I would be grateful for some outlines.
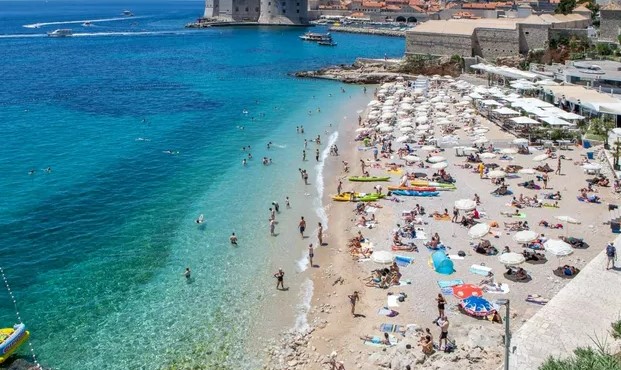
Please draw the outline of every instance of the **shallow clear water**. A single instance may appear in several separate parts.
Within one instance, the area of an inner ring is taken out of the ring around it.
[[[201,13],[202,1],[136,3],[48,1],[38,3],[35,13],[30,2],[2,2],[0,14],[0,136],[3,149],[0,158],[0,262],[15,293],[21,316],[32,332],[32,343],[41,363],[60,369],[152,369],[197,361],[208,367],[244,362],[249,369],[257,366],[243,350],[257,307],[273,301],[271,272],[277,262],[292,273],[305,246],[294,237],[298,218],[303,215],[314,221],[316,188],[303,186],[297,172],[300,166],[309,170],[314,181],[314,144],[309,146],[309,163],[301,163],[302,140],[335,128],[342,118],[342,105],[360,94],[360,88],[348,87],[344,95],[336,83],[288,78],[287,72],[352,61],[357,56],[401,56],[404,40],[357,35],[335,34],[339,47],[327,48],[298,40],[304,29],[274,28],[227,28],[187,31],[182,26]],[[137,17],[101,22],[85,28],[79,23],[43,25],[36,29],[22,26],[40,23],[116,18],[129,7]],[[272,199],[281,205],[277,238],[270,237],[266,220]],[[0,325],[12,325],[16,315],[6,292],[0,294]],[[82,36],[56,40],[45,36],[45,32],[68,27]],[[245,145],[251,145],[254,158],[246,168],[241,166]],[[240,245],[232,249],[227,240],[232,230],[240,234]],[[193,270],[193,280],[187,284],[181,273],[187,265]],[[284,210],[284,196],[291,196],[294,209]],[[296,134],[295,125],[304,124],[307,136]],[[260,165],[263,155],[273,159],[273,166]],[[203,212],[206,222],[199,226],[193,220]],[[270,151],[265,148],[268,141],[275,143]]]

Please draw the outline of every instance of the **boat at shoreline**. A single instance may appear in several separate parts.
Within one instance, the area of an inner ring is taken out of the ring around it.
[[[51,37],[68,37],[73,35],[73,33],[71,29],[58,29],[51,32],[48,32],[48,36]]]
[[[17,324],[12,328],[6,328],[0,329],[0,365],[4,362],[28,340],[30,333],[26,329],[25,325],[23,324]]]
[[[298,37],[303,40],[306,41],[322,42],[326,41],[328,42],[332,42],[332,37],[330,33],[323,34],[319,33],[308,32],[303,35]]]

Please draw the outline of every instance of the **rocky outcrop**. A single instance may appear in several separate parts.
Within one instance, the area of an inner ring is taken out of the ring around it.
[[[458,76],[461,72],[461,61],[448,58],[422,59],[418,59],[414,60],[409,58],[397,60],[391,59],[364,59],[360,58],[350,65],[341,64],[343,65],[332,66],[312,71],[301,71],[293,74],[295,77],[329,79],[354,84],[377,84],[394,81],[399,77],[415,79],[417,75],[435,75],[433,74]]]
[[[40,367],[37,365],[26,360],[21,358],[18,358],[8,363],[4,363],[0,369],[13,370],[49,370],[46,368]]]

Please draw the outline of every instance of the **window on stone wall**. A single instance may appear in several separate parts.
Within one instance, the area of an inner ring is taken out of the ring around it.
[[[246,6],[245,11],[248,12],[249,10],[248,6],[247,8]]]
[[[300,6],[300,3],[298,2],[297,1],[296,6]]]
[[[527,31],[524,33],[527,35],[529,35],[529,32]]]
[[[255,12],[259,12],[259,8],[257,8],[259,7],[255,8]]]
[[[282,6],[285,7],[286,6],[286,2],[282,2]]]
[[[268,2],[268,6],[271,6],[271,2]]]

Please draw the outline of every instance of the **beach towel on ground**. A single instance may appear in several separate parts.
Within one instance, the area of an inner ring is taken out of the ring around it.
[[[454,279],[452,280],[438,280],[437,282],[439,287],[442,288],[451,287],[464,284],[464,281],[460,279]]]
[[[452,260],[462,260],[465,258],[458,255],[454,254],[451,255],[448,255],[448,257]]]
[[[397,338],[391,335],[389,337],[390,345],[386,345],[381,343],[381,342],[383,338],[377,337],[373,337],[373,340],[369,340],[363,342],[365,343],[363,344],[377,347],[384,347],[393,346],[397,344]]]
[[[414,262],[414,257],[403,256],[397,255],[394,260],[396,262],[398,266],[404,267],[408,266]]]
[[[492,270],[491,268],[485,266],[477,265],[472,265],[469,270],[470,272],[478,275],[487,276],[489,272],[493,271]]]
[[[483,286],[483,290],[485,293],[494,294],[505,294],[509,293],[510,289],[508,284],[505,283],[501,284],[497,285],[499,286],[487,285]]]
[[[381,332],[394,333],[403,333],[405,332],[405,328],[403,326],[395,324],[386,323],[382,323],[380,326],[380,330]]]
[[[442,288],[441,289],[441,293],[444,295],[453,295],[453,288],[451,287],[444,287]]]
[[[387,303],[388,307],[399,307],[398,297],[400,296],[396,295],[392,295],[387,297]]]
[[[390,308],[385,307],[378,309],[378,314],[381,315],[391,317],[397,316],[399,314],[397,311],[389,309]]]
[[[417,230],[416,232],[416,236],[415,240],[426,240],[427,238],[427,236],[425,232],[421,230]]]
[[[528,302],[537,304],[542,305],[544,305],[549,302],[549,299],[543,297],[537,294],[529,294],[525,300]]]

